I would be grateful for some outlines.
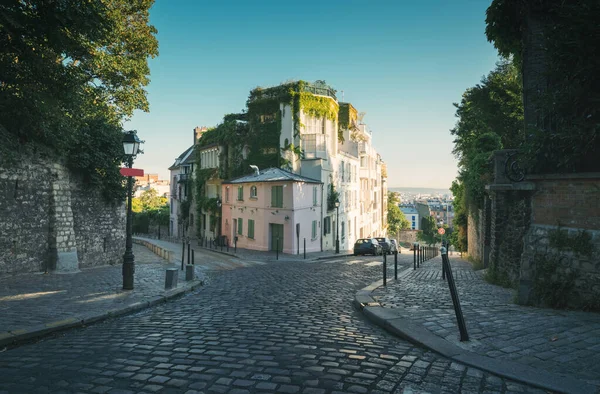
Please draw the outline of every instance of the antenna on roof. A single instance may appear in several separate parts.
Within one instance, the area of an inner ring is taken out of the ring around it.
[[[254,171],[256,176],[258,176],[260,173],[258,166],[254,165],[250,165],[250,166]]]

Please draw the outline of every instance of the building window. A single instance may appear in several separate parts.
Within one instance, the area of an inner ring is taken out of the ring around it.
[[[248,221],[248,238],[253,239],[254,239],[254,220],[250,219]]]
[[[225,190],[225,194],[226,202],[229,202],[229,187],[227,186]]]
[[[174,203],[173,198],[171,198],[170,213],[173,213],[173,207]]]
[[[318,190],[317,186],[313,186],[313,206],[316,206],[318,203]]]
[[[316,239],[317,235],[317,222],[318,221],[314,220],[312,222],[312,231],[311,238],[312,240]]]
[[[236,191],[238,191],[237,200],[239,201],[243,201],[243,186],[238,186],[238,190]]]
[[[345,222],[342,221],[341,224],[341,234],[342,242],[345,238]]]
[[[272,186],[271,189],[271,207],[278,208],[283,208],[283,186]]]
[[[250,191],[250,198],[257,198],[257,187],[255,186],[251,186]]]
[[[242,218],[238,218],[238,235],[242,235],[243,229],[243,220]]]
[[[332,217],[328,216],[324,218],[323,227],[323,235],[326,235],[330,233],[331,231],[331,218]]]

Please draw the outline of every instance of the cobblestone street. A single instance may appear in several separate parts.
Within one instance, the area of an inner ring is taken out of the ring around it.
[[[206,285],[184,297],[136,314],[118,318],[0,353],[0,393],[73,392],[100,393],[193,393],[197,392],[242,393],[264,392],[279,393],[355,393],[428,392],[432,393],[481,392],[541,392],[456,363],[392,336],[367,321],[351,306],[355,291],[381,277],[380,258],[350,258],[326,262],[299,263],[279,262],[234,270],[209,273]],[[412,255],[401,255],[402,268],[412,264]]]
[[[514,290],[492,285],[483,280],[481,271],[473,271],[470,264],[456,257],[450,259],[469,335],[471,340],[464,343],[458,343],[458,328],[447,281],[441,279],[441,257],[422,263],[421,267],[387,288],[380,287],[372,295],[383,307],[397,310],[403,318],[421,326],[435,334],[468,350],[496,359],[509,360],[550,372],[570,375],[600,387],[600,315],[596,313],[526,307],[514,303]]]

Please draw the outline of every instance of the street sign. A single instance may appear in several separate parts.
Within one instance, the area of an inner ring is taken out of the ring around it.
[[[438,230],[438,234],[442,235],[445,234],[445,229],[443,228],[439,228]]]
[[[144,171],[143,169],[127,168],[121,168],[120,171],[121,175],[126,176],[142,176],[144,175]]]

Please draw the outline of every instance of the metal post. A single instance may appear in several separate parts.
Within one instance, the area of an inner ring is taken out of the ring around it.
[[[237,236],[234,236],[234,253],[237,253]]]
[[[304,238],[304,248],[303,246],[304,250],[304,259],[306,259],[306,238]]]
[[[397,250],[394,254],[394,279],[397,280],[398,261],[398,252]]]
[[[337,254],[341,253],[339,251],[339,206],[337,206],[336,209],[337,213],[336,222],[336,248],[335,253]]]
[[[465,321],[463,316],[458,294],[456,288],[447,254],[447,252],[442,254],[442,258],[443,262],[446,266],[448,282],[456,316],[460,334],[460,341],[468,341],[469,339]]]
[[[413,269],[416,270],[417,254],[417,249],[415,244],[413,244]]]
[[[191,258],[192,256],[191,263],[193,265],[195,265],[195,252],[193,248],[191,251]]]
[[[188,263],[189,264],[191,260],[191,249],[189,240],[188,238],[187,247],[187,251],[188,251],[187,255],[187,259]]]
[[[276,241],[276,246],[275,244],[276,250],[276,260],[278,260],[279,252],[279,239],[277,236]]]
[[[184,269],[185,250],[185,239],[183,239],[182,246],[182,252],[181,267],[182,272]]]
[[[386,286],[387,284],[387,253],[383,253],[383,285]]]
[[[161,236],[161,231],[160,233],[161,227],[159,223],[158,228],[158,240],[160,240]]]
[[[126,249],[124,254],[122,271],[123,281],[123,290],[133,290],[134,286],[134,274],[135,268],[134,255],[132,249],[132,197],[133,179],[130,175],[128,178],[128,187],[126,223]],[[132,169],[133,157],[130,157],[128,161],[128,167]]]
[[[417,268],[420,268],[420,266],[422,255],[422,248],[419,244],[417,247],[418,254],[417,259]]]

